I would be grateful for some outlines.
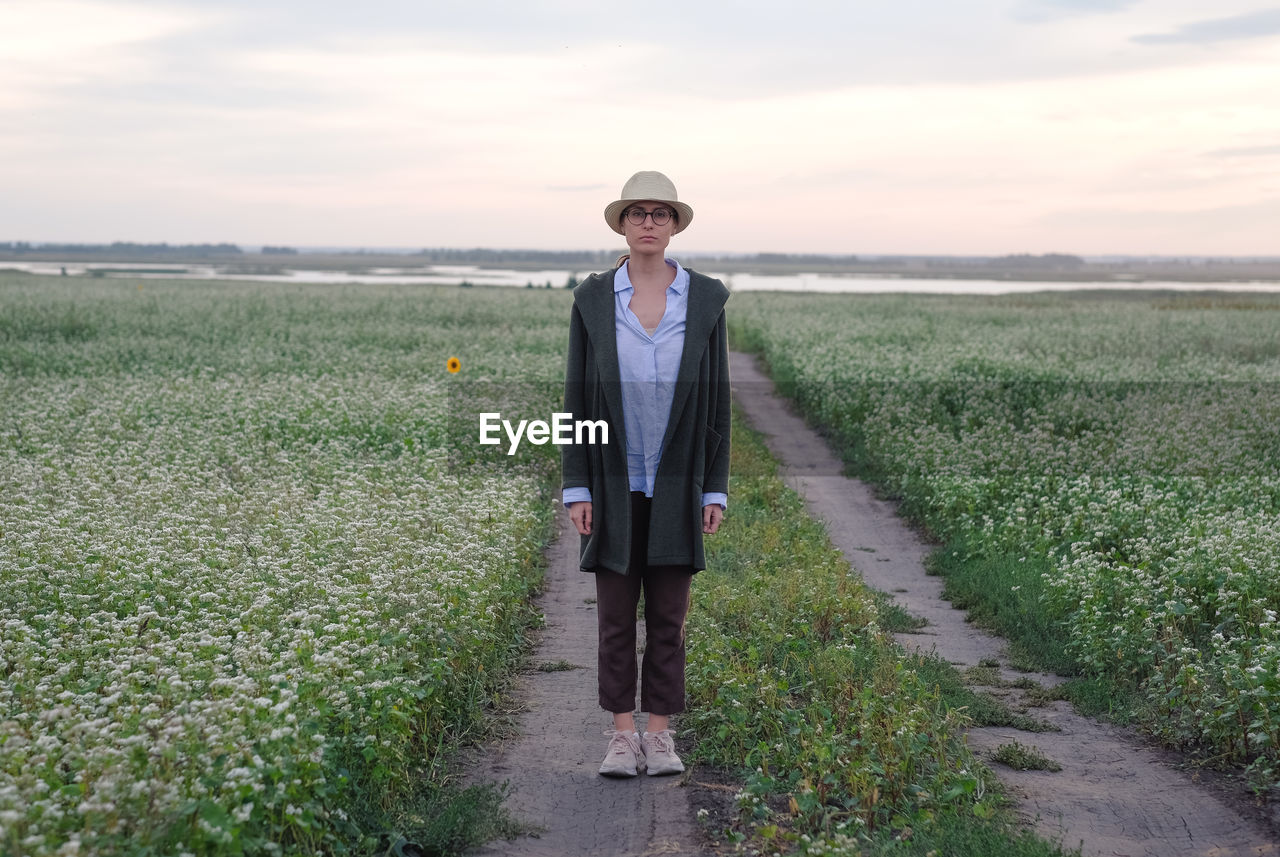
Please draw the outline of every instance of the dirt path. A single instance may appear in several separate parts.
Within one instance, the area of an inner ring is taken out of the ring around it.
[[[1062,772],[1016,772],[995,762],[990,763],[1017,801],[1020,813],[1043,833],[1089,855],[1144,857],[1280,855],[1275,838],[1220,799],[1218,794],[1162,761],[1162,753],[1144,746],[1127,732],[1077,715],[1066,702],[1030,711],[1062,731],[1033,733],[1006,728],[973,729],[968,744],[984,759],[999,745],[1014,741],[1036,748],[1062,766]],[[1028,676],[1010,669],[1002,640],[965,623],[964,614],[941,599],[942,579],[927,575],[922,561],[931,548],[899,519],[892,504],[877,499],[867,485],[842,475],[842,465],[821,439],[787,408],[749,354],[732,354],[733,396],[783,465],[783,476],[805,499],[810,512],[825,523],[834,542],[870,585],[891,595],[910,612],[929,621],[922,634],[898,636],[906,649],[932,651],[963,669],[991,659],[998,661],[1004,682]],[[1029,675],[1046,687],[1062,681],[1053,675]],[[1016,707],[1018,690],[1000,689]]]
[[[578,569],[578,538],[562,509],[557,521],[558,535],[551,547],[544,591],[538,601],[546,622],[532,660],[533,666],[571,664],[575,669],[535,670],[521,676],[515,693],[523,707],[516,738],[496,743],[475,759],[468,773],[469,781],[511,782],[512,792],[505,806],[518,818],[539,828],[530,835],[509,841],[499,840],[470,853],[478,857],[509,855],[523,857],[644,857],[662,854],[701,854],[701,836],[691,816],[686,789],[680,787],[678,777],[604,778],[597,773],[609,740],[601,733],[612,724],[597,702],[596,637],[597,629],[594,578]]]

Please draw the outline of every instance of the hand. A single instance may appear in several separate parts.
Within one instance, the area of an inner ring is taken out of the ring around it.
[[[569,505],[569,517],[580,535],[590,535],[592,524],[592,503],[588,501],[579,501]]]
[[[723,519],[724,511],[719,504],[714,503],[703,506],[703,526],[702,530],[704,534],[715,534],[720,524]]]

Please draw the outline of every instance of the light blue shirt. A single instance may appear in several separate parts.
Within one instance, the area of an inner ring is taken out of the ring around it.
[[[652,498],[657,468],[663,451],[662,444],[670,414],[684,344],[690,279],[687,271],[674,260],[666,259],[667,264],[676,269],[675,278],[666,291],[666,304],[663,316],[652,334],[647,332],[629,306],[635,290],[629,278],[628,262],[617,269],[614,276],[615,326],[622,395],[623,416],[630,492],[639,491]],[[567,506],[575,502],[591,501],[590,488],[574,487],[563,490],[563,502]],[[702,505],[719,504],[723,510],[727,505],[727,495],[718,491],[702,494]]]

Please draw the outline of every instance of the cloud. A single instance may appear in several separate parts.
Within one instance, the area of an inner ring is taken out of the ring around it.
[[[1021,22],[1038,23],[1074,16],[1119,12],[1134,6],[1139,0],[1024,0],[1010,12],[1013,19]]]
[[[1108,229],[1135,234],[1168,235],[1170,239],[1165,246],[1172,247],[1176,245],[1173,235],[1194,231],[1203,235],[1232,234],[1257,237],[1256,247],[1270,246],[1275,242],[1270,238],[1272,226],[1280,217],[1280,197],[1270,197],[1251,202],[1174,210],[1163,208],[1158,209],[1081,207],[1061,209],[1042,216],[1037,220],[1040,224],[1059,229]]]
[[[426,3],[415,0],[382,0],[371,7],[337,0],[220,0],[213,15],[206,0],[119,3],[84,0],[46,0],[52,3],[76,2],[103,18],[121,7],[169,25],[130,45],[127,56],[95,64],[96,74],[73,81],[79,98],[125,104],[198,103],[221,109],[342,106],[342,96],[330,88],[309,91],[298,77],[243,76],[241,57],[270,55],[323,57],[330,68],[363,55],[404,54],[459,57],[463,72],[479,66],[512,67],[511,57],[529,58],[536,68],[510,78],[513,89],[539,72],[547,60],[576,67],[566,87],[608,89],[621,101],[652,92],[718,102],[869,86],[1040,80],[1131,70],[1176,62],[1168,51],[1147,51],[1126,43],[1130,33],[1176,26],[1168,12],[1146,12],[1136,0],[1015,0],[1012,20],[1005,0],[952,4],[929,0],[903,0],[896,4],[851,4],[834,0],[799,0],[784,7],[769,0],[744,0],[734,5],[689,0],[681,7],[680,24],[656,34],[635,25],[633,9],[581,0],[543,0],[534,4],[502,0]],[[8,1],[22,5],[29,33],[59,33],[57,21],[34,0],[0,0],[0,33]],[[468,86],[469,78],[453,69],[441,85]],[[1061,27],[1043,26],[1030,35],[1021,24],[1068,19]],[[145,68],[144,74],[121,74],[125,61]],[[40,73],[55,72],[65,64],[49,61]],[[384,86],[402,85],[396,77],[386,77]],[[1126,14],[1137,4],[1138,24]],[[81,57],[64,47],[74,64]],[[561,86],[546,91],[560,96]]]
[[[594,184],[568,185],[549,185],[545,189],[552,192],[568,192],[572,193],[581,192],[591,192],[604,190],[608,187],[602,183]]]
[[[201,10],[184,12],[151,8],[138,3],[118,3],[111,6],[84,0],[9,0],[0,6],[0,30],[6,37],[0,41],[0,64],[17,63],[62,62],[70,58],[88,56],[100,58],[109,51],[129,49],[148,42],[208,25],[217,20],[219,15]]]
[[[368,6],[333,0],[284,0],[266,5],[254,0],[219,0],[216,17],[206,15],[207,0],[176,0],[162,5],[166,15],[202,23],[198,30],[148,44],[145,58],[168,67],[152,79],[172,82],[170,92],[192,87],[208,90],[233,79],[222,66],[240,54],[332,54],[336,60],[358,53],[402,52],[473,55],[487,62],[513,54],[597,61],[578,75],[613,88],[620,98],[645,89],[724,100],[867,85],[1023,79],[1069,75],[1105,58],[1053,40],[1030,47],[1019,42],[1002,0],[981,0],[960,6],[931,0],[905,0],[893,5],[850,4],[836,0],[798,0],[785,6],[766,0],[744,0],[732,5],[691,0],[682,5],[679,26],[656,32],[635,25],[633,9],[577,0],[545,0],[534,4],[500,0],[430,3],[387,0]],[[1113,11],[1135,0],[1022,0],[1040,9]],[[92,8],[110,12],[112,3],[79,0]],[[32,31],[56,32],[56,25],[48,20]],[[242,97],[223,91],[208,96],[225,99]],[[167,98],[158,86],[144,97]],[[271,94],[250,94],[251,100],[271,101]],[[635,62],[637,54],[654,58],[648,64]],[[139,4],[144,11],[161,4]]]
[[[1194,0],[1144,4],[1131,0],[903,0],[897,4],[850,4],[841,0],[684,1],[678,25],[656,31],[636,26],[636,8],[581,1],[385,0],[362,6],[341,0],[0,0],[0,41],[0,162],[23,166],[0,174],[0,197],[47,201],[0,213],[0,238],[207,240],[308,244],[588,246],[612,238],[598,211],[634,169],[653,166],[671,175],[701,211],[696,240],[706,249],[840,250],[856,239],[883,247],[985,251],[997,235],[1002,247],[1156,248],[1178,244],[1210,252],[1270,246],[1263,231],[1203,235],[1194,214],[1145,229],[1144,212],[1178,209],[1244,228],[1253,221],[1211,207],[1279,196],[1280,125],[1269,105],[1280,88],[1280,66],[1269,49],[1214,51],[1189,42],[1153,51],[1130,40],[1134,33],[1179,33],[1199,15]],[[1225,0],[1212,14],[1258,23],[1257,0]],[[1081,211],[1058,231],[1030,220],[1050,207]],[[1095,230],[1091,205],[1135,212]],[[543,225],[518,216],[531,207],[566,212]],[[787,213],[760,224],[759,209]]]
[[[1280,7],[1230,17],[1204,20],[1188,23],[1171,32],[1144,34],[1132,37],[1132,41],[1139,44],[1207,44],[1268,36],[1280,33]]]
[[[1276,145],[1269,145],[1227,148],[1214,150],[1204,153],[1208,157],[1226,158],[1235,157],[1246,157],[1280,155],[1280,144]]]

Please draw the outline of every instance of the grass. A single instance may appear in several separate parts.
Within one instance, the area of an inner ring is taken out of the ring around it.
[[[970,722],[1007,722],[1009,715],[993,700],[970,691],[953,668],[938,659],[902,653],[883,623],[883,599],[866,588],[792,491],[776,475],[777,465],[755,433],[735,416],[730,495],[733,506],[720,534],[708,540],[708,568],[696,578],[689,627],[688,691],[693,705],[680,719],[681,733],[694,740],[686,756],[698,781],[700,767],[736,773],[740,785],[732,797],[734,818],[715,833],[743,847],[811,855],[928,854],[931,850],[961,857],[1000,853],[1025,857],[1064,854],[1057,846],[1019,829],[991,775],[964,745],[961,735]]]
[[[972,685],[1000,686],[998,682],[991,680],[989,667],[978,667],[976,677],[972,669],[967,676],[960,673],[950,664],[940,659],[914,655],[914,664],[930,685],[934,687],[952,709],[963,711],[972,726],[986,726],[1009,727],[1031,732],[1055,731],[1055,727],[1043,721],[1012,710],[1006,704],[989,693],[975,689]]]
[[[422,855],[458,855],[498,838],[512,838],[528,832],[526,826],[512,818],[502,805],[506,795],[505,788],[486,784],[467,787],[448,787],[427,795],[418,806],[402,808],[399,825],[380,837],[374,853],[407,857]]]
[[[1014,741],[1006,744],[999,745],[993,754],[993,760],[1015,770],[1022,771],[1034,770],[1041,771],[1058,772],[1062,770],[1062,766],[1055,761],[1045,756],[1035,748]]]
[[[943,596],[956,608],[968,611],[969,620],[1008,639],[1010,659],[1015,667],[1031,670],[1045,670],[1062,675],[1073,675],[1079,671],[1079,663],[1069,650],[1070,637],[1062,623],[1043,609],[1042,598],[1046,591],[1045,576],[1052,573],[1054,562],[1050,556],[1011,557],[982,555],[974,546],[964,542],[953,542],[931,554],[926,561],[927,570],[944,578]]]
[[[535,670],[545,673],[567,671],[582,669],[582,667],[562,659],[563,660],[548,662],[542,662],[536,665]]]
[[[464,407],[499,390],[513,413],[546,416],[557,404],[568,313],[567,293],[505,290],[34,277],[2,274],[0,292],[0,675],[0,854],[291,853],[382,854],[402,840],[445,853],[504,825],[495,789],[460,787],[451,768],[456,748],[486,737],[491,708],[525,655],[525,640],[539,619],[527,601],[542,579],[542,551],[553,525],[554,450],[529,446],[511,460],[460,462],[477,442]],[[461,359],[463,373],[446,373],[449,356]]]
[[[478,741],[538,619],[527,600],[539,583],[555,478],[552,448],[521,447],[532,457],[499,467],[468,448],[471,409],[500,391],[512,409],[542,417],[554,407],[569,308],[565,291],[38,278],[0,274],[0,507],[0,603],[6,678],[0,691],[0,852],[43,856],[79,848],[99,854],[286,852],[323,854],[449,853],[509,830],[494,787],[461,788],[450,766],[455,746]],[[733,512],[711,544],[713,567],[700,575],[690,628],[693,758],[741,773],[732,834],[806,853],[926,853],[930,841],[957,855],[1059,853],[1013,828],[991,778],[959,741],[964,725],[1007,717],[940,662],[902,656],[888,633],[913,622],[864,588],[776,473],[776,464],[739,421],[734,448]],[[459,357],[463,373],[446,375],[449,356]]]
[[[1136,292],[973,297],[743,294],[735,302],[730,334],[744,347],[761,354],[779,388],[835,445],[850,470],[899,502],[904,514],[943,545],[928,566],[944,578],[945,595],[982,625],[1007,637],[1015,668],[1052,671],[1070,679],[1059,692],[1083,711],[1138,724],[1163,743],[1231,765],[1260,788],[1280,774],[1280,654],[1280,452],[1274,427],[1280,418],[1280,330],[1269,319],[1280,304],[1276,295],[1188,296]]]

